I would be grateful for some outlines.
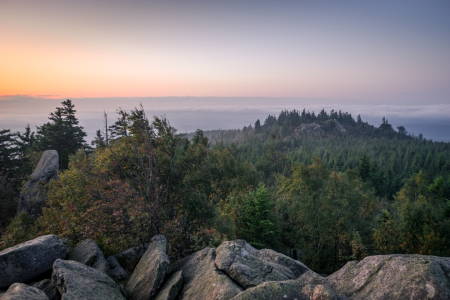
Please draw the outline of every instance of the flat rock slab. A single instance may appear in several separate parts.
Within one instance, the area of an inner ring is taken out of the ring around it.
[[[231,299],[233,300],[311,300],[307,295],[302,292],[302,288],[299,286],[295,280],[289,280],[287,281],[265,282],[255,287],[250,288],[242,292],[236,296]]]
[[[0,252],[0,288],[4,288],[9,286],[14,283],[21,282],[26,282],[41,274],[51,270],[52,266],[56,259],[62,258],[63,260],[66,256],[67,248],[59,239],[57,235],[45,235],[4,250]]]
[[[214,248],[206,248],[186,257],[181,259],[174,263],[173,268],[174,272],[182,270],[183,282],[183,286],[176,299],[181,300],[195,300],[199,299],[218,300],[227,300],[232,298],[241,292],[242,288],[231,280],[226,274],[218,269],[215,264],[216,253]]]
[[[169,259],[166,253],[167,242],[165,237],[161,235],[157,235],[151,239],[151,243],[133,272],[127,284],[126,289],[130,299],[154,299],[167,274],[171,272],[171,268]]]
[[[52,281],[57,287],[62,296],[62,299],[79,300],[77,299],[106,300],[124,300],[119,288],[111,278],[105,274],[95,269],[75,261],[68,261],[57,259],[53,266]]]
[[[396,299],[400,300],[439,299],[450,299],[449,281],[450,273],[450,258],[433,256],[411,255],[397,255],[387,255],[369,256],[359,262],[355,261],[349,262],[341,269],[326,278],[329,285],[338,293],[352,299]]]
[[[0,296],[0,300],[48,300],[48,298],[44,292],[34,287],[32,287],[22,283],[16,283],[12,285],[11,285],[4,295]]]
[[[31,179],[35,181],[40,181],[46,183],[51,179],[58,177],[59,163],[59,158],[57,150],[45,150],[42,155],[37,166],[31,175]]]
[[[238,283],[245,289],[256,286],[267,281],[284,281],[297,278],[301,275],[310,270],[305,265],[298,261],[272,250],[267,249],[259,250],[254,248],[244,240],[225,241],[216,249],[217,255],[215,262],[216,266],[221,270],[227,273],[232,279]]]
[[[109,267],[107,262],[101,250],[93,239],[86,239],[70,251],[67,256],[67,260],[71,260],[79,262],[98,270],[106,274],[110,273],[109,272]]]
[[[171,276],[163,286],[159,292],[155,300],[174,300],[178,294],[183,284],[183,282],[182,271],[178,271]]]

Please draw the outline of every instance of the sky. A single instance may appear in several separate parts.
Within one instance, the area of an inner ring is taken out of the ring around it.
[[[310,109],[333,108],[360,114],[375,125],[379,125],[382,116],[391,116],[392,123],[401,122],[438,139],[450,141],[450,133],[435,131],[443,124],[449,125],[450,95],[450,0],[419,1],[411,0],[385,1],[305,1],[229,0],[225,1],[175,0],[156,1],[146,0],[0,0],[0,127],[16,129],[29,123],[33,126],[40,125],[62,100],[69,98],[75,102],[82,125],[91,132],[100,127],[103,109],[111,114],[119,107],[133,107],[144,101],[149,112],[165,114],[181,130],[240,127],[284,108]]]

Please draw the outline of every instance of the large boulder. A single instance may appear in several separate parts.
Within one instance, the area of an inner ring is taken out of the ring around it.
[[[37,166],[33,172],[31,176],[31,180],[47,183],[50,179],[58,177],[59,165],[59,158],[57,150],[45,150],[42,155]]]
[[[163,286],[159,292],[155,300],[174,300],[176,297],[183,284],[183,282],[182,271],[178,271],[171,276]]]
[[[183,282],[183,287],[178,296],[177,299],[182,300],[194,300],[198,299],[219,300],[231,299],[242,291],[242,288],[235,283],[223,272],[218,269],[215,264],[216,252],[214,248],[206,248],[186,257],[181,259],[174,263],[173,268],[174,272],[182,270]]]
[[[216,250],[217,256],[215,260],[216,266],[221,270],[227,273],[232,279],[238,283],[245,289],[256,286],[267,281],[284,281],[297,278],[301,275],[310,270],[304,264],[287,256],[268,249],[258,250],[254,248],[244,240],[224,241]]]
[[[430,256],[414,255],[387,255],[369,256],[359,262],[355,261],[349,262],[341,269],[326,278],[329,285],[340,294],[342,294],[352,299],[396,299],[400,300],[405,299],[411,300],[428,299],[450,299],[450,258]]]
[[[139,262],[132,274],[127,284],[126,289],[130,299],[154,299],[166,276],[171,271],[170,262],[166,252],[167,242],[165,237],[161,235],[157,235],[151,239],[151,244]]]
[[[299,286],[295,280],[289,280],[287,281],[277,281],[265,282],[257,286],[248,289],[242,292],[236,296],[231,299],[233,300],[311,300],[308,296],[302,292],[302,288]]]
[[[67,248],[59,239],[57,235],[45,235],[37,238],[6,249],[0,252],[0,288],[7,287],[16,282],[26,282],[41,274],[51,270],[52,266],[56,259],[62,258],[63,260],[66,256]]]
[[[109,274],[109,266],[101,250],[93,239],[86,239],[81,243],[71,250],[69,252],[67,256],[67,260],[71,260],[79,262],[98,270],[106,274]]]
[[[16,283],[12,285],[11,285],[4,295],[0,296],[0,300],[25,300],[23,299],[32,300],[48,300],[48,298],[44,292],[34,287],[32,287],[22,283]]]
[[[57,288],[50,279],[44,279],[44,280],[37,282],[28,284],[31,286],[37,288],[42,291],[46,294],[49,300],[59,300],[61,299],[61,295],[58,289]]]
[[[122,300],[126,299],[122,295],[119,288],[111,278],[105,274],[95,269],[75,261],[57,259],[53,265],[52,281],[57,287],[62,296],[62,299],[73,299],[110,300],[114,300],[118,299]]]
[[[21,190],[18,211],[20,212],[24,211],[35,218],[42,214],[42,207],[45,203],[46,185],[50,179],[58,178],[59,160],[58,154],[56,150],[45,150],[43,153],[37,166],[31,176],[31,180],[25,183]]]
[[[30,180],[22,186],[19,198],[18,212],[25,212],[31,216],[36,219],[38,216],[42,215],[42,207],[44,206],[45,202],[46,195],[47,189],[45,184],[39,181]]]

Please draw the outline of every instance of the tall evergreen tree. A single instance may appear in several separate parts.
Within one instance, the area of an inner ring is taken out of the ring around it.
[[[17,151],[13,148],[14,138],[14,134],[8,129],[0,130],[0,172],[9,173],[14,172],[15,166],[15,151]]]
[[[83,127],[79,126],[79,122],[75,115],[76,111],[71,100],[62,101],[63,107],[56,107],[56,111],[51,113],[49,119],[51,121],[37,128],[38,148],[43,151],[46,150],[57,150],[59,155],[60,163],[60,168],[64,169],[68,167],[69,155],[74,154],[77,150],[89,147],[85,143],[86,134],[83,130]]]

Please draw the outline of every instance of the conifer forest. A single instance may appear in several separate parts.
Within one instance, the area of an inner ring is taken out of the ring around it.
[[[248,120],[251,125],[233,130],[198,131],[188,134],[178,134],[165,117],[147,116],[142,106],[131,111],[118,110],[117,116],[104,116],[104,127],[99,129],[93,141],[88,144],[84,128],[79,124],[74,103],[67,99],[49,115],[48,122],[34,129],[24,125],[24,132],[13,132],[8,129],[0,130],[0,250],[45,234],[55,234],[67,239],[69,245],[74,245],[87,238],[94,239],[106,255],[116,253],[132,246],[147,243],[156,233],[165,235],[170,246],[169,257],[174,260],[188,255],[207,246],[217,246],[224,240],[244,239],[257,248],[270,248],[301,260],[316,272],[330,274],[349,261],[370,255],[398,253],[450,256],[450,143],[437,142],[409,134],[404,126],[394,128],[384,117],[378,126],[370,125],[360,117],[339,111],[284,110],[263,120]],[[57,150],[59,157],[59,178],[51,180],[44,190],[45,204],[41,215],[34,217],[17,210],[21,188],[28,181],[44,150]]]

